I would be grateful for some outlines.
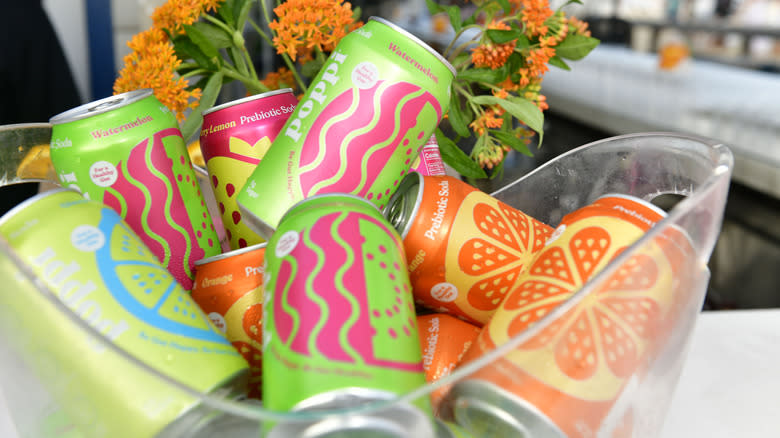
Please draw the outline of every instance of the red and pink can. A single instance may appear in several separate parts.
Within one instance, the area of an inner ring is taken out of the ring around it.
[[[236,200],[237,195],[250,175],[261,160],[294,109],[298,101],[290,87],[231,101],[206,110],[200,136],[200,145],[225,230],[231,249],[238,249],[264,242],[264,239],[251,230],[242,219]]]

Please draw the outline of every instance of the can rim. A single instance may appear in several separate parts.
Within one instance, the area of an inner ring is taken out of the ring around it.
[[[610,198],[616,198],[628,200],[639,204],[659,214],[663,218],[667,217],[668,213],[659,207],[652,203],[639,197],[631,195],[619,193],[608,193],[603,195],[598,196],[594,202],[600,200]]]
[[[281,88],[283,89],[273,90],[268,92],[257,94],[234,100],[217,105],[203,111],[201,115],[205,116],[212,113],[229,107],[264,98],[270,97],[288,92],[292,94],[294,89],[290,88]]]
[[[415,218],[419,215],[420,206],[421,206],[424,189],[424,180],[423,175],[415,171],[411,171],[402,180],[398,187],[389,200],[382,212],[383,215],[398,232],[402,240],[406,238],[411,228]],[[392,206],[406,197],[415,184],[417,185],[413,207],[409,213],[408,217],[405,216],[400,218],[400,222],[403,226],[399,228],[394,220],[391,220],[390,215]]]
[[[73,192],[82,195],[79,191],[69,187],[59,187],[39,193],[24,200],[10,209],[0,217],[0,226],[1,226],[8,222],[12,217],[17,215],[32,204],[35,203],[44,198],[61,192]]]
[[[79,120],[102,114],[114,109],[123,107],[136,102],[153,95],[153,91],[150,87],[126,92],[110,96],[81,105],[51,117],[48,122],[53,125],[62,124]]]
[[[368,21],[375,21],[385,25],[409,38],[436,57],[452,73],[453,77],[457,75],[456,69],[439,53],[421,39],[399,26],[383,18],[376,16],[371,16]]]
[[[201,259],[194,262],[194,266],[200,266],[204,265],[231,257],[247,253],[267,246],[267,242],[262,242],[260,243],[222,253],[217,255]]]
[[[374,204],[366,198],[351,193],[333,192],[323,193],[312,195],[301,200],[292,205],[282,216],[279,220],[278,224],[281,224],[288,216],[295,213],[294,210],[297,210],[302,205],[313,200],[327,197],[340,198],[349,198],[361,201],[370,206],[381,214],[381,210]],[[276,228],[278,231],[279,225]]]

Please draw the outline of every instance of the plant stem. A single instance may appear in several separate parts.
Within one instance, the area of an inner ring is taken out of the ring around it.
[[[250,24],[255,30],[269,45],[273,46],[273,42],[272,39],[252,20],[250,19],[248,20]]]
[[[285,62],[292,73],[300,89],[305,93],[307,88],[301,77],[300,77],[296,68],[291,59],[287,53],[283,53],[281,56]]]
[[[443,52],[443,56],[448,59],[454,59],[454,56],[448,56],[448,52],[452,49],[455,43],[466,30],[472,28],[482,28],[478,25],[474,24],[474,25],[465,26],[458,31]],[[474,41],[474,38],[469,41]]]
[[[267,24],[271,23],[270,15],[268,11],[268,6],[267,8],[266,0],[258,0],[261,4],[262,12]]]
[[[181,79],[187,79],[193,76],[195,76],[209,71],[205,69],[200,68],[202,69],[197,69],[189,72],[180,76]]]
[[[220,20],[219,20],[208,14],[203,13],[201,16],[202,17],[221,28],[227,32],[232,37],[233,33],[235,30],[231,28],[226,24]]]
[[[222,70],[225,76],[241,81],[247,88],[248,91],[254,94],[271,91],[269,88],[257,79],[249,77],[240,73],[236,71],[232,68],[225,66]]]

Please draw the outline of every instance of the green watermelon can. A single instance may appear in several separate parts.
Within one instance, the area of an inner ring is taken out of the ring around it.
[[[421,397],[411,402],[395,400],[400,396],[426,385],[417,323],[400,237],[372,203],[355,195],[331,193],[310,197],[292,207],[284,216],[266,248],[263,311],[263,403],[268,410],[284,412],[338,411],[342,413],[376,402],[384,407],[375,411],[365,410],[345,416],[265,425],[270,437],[303,436],[324,437],[342,428],[349,429],[350,436],[434,437],[433,419],[429,397]]]
[[[142,89],[112,96],[77,107],[52,117],[51,159],[61,184],[79,190],[87,198],[100,201],[115,210],[139,236],[186,290],[191,289],[195,261],[221,253],[219,238],[198,183],[186,146],[175,117],[153,94],[151,89]]]
[[[190,428],[186,436],[198,436],[218,414],[203,407],[196,394],[215,394],[235,400],[245,397],[248,371],[247,363],[172,276],[114,210],[71,189],[56,189],[35,196],[20,204],[0,218],[0,236],[12,250],[0,256],[0,274],[11,284],[0,292],[2,335],[13,334],[21,356],[84,437],[119,436],[147,437],[176,436],[172,431]],[[25,271],[39,287],[31,288],[17,277]],[[179,390],[165,378],[190,388],[191,392]]]
[[[336,192],[353,194],[365,198],[381,209],[412,165],[425,141],[429,138],[448,109],[451,84],[456,71],[443,57],[416,37],[384,19],[372,17],[365,25],[351,32],[342,39],[326,61],[262,160],[248,178],[237,199],[242,216],[253,229],[266,238],[270,237],[285,212],[296,203],[315,194]]]

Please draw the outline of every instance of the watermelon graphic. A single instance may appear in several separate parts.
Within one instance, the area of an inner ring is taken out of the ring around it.
[[[318,193],[339,192],[356,194],[372,201],[382,208],[391,193],[390,187],[397,185],[411,166],[425,140],[432,133],[423,131],[436,126],[430,120],[440,121],[443,115],[441,106],[432,94],[418,86],[407,82],[391,82],[380,80],[372,88],[346,90],[330,102],[313,123],[302,145],[299,162],[299,179],[303,196],[308,197]],[[395,169],[389,174],[385,168]]]
[[[206,207],[185,148],[170,147],[181,152],[173,159],[168,156],[166,143],[183,144],[179,130],[174,127],[156,133],[150,138],[145,139],[133,148],[127,159],[118,163],[116,167],[118,175],[116,182],[104,192],[103,202],[120,214],[157,258],[187,291],[192,287],[192,268],[195,261],[219,253],[218,237]]]
[[[227,344],[227,340],[210,325],[208,320],[191,298],[165,268],[162,267],[151,252],[143,246],[131,243],[136,239],[133,232],[121,222],[121,218],[110,210],[103,210],[98,228],[108,237],[110,243],[95,251],[95,260],[102,279],[116,301],[127,311],[146,323],[166,332],[190,338],[223,344]]]
[[[421,372],[422,362],[413,303],[400,249],[387,226],[373,217],[360,212],[336,212],[323,216],[307,229],[302,230],[300,243],[282,260],[275,286],[272,310],[275,331],[281,342],[298,355],[326,361]]]

